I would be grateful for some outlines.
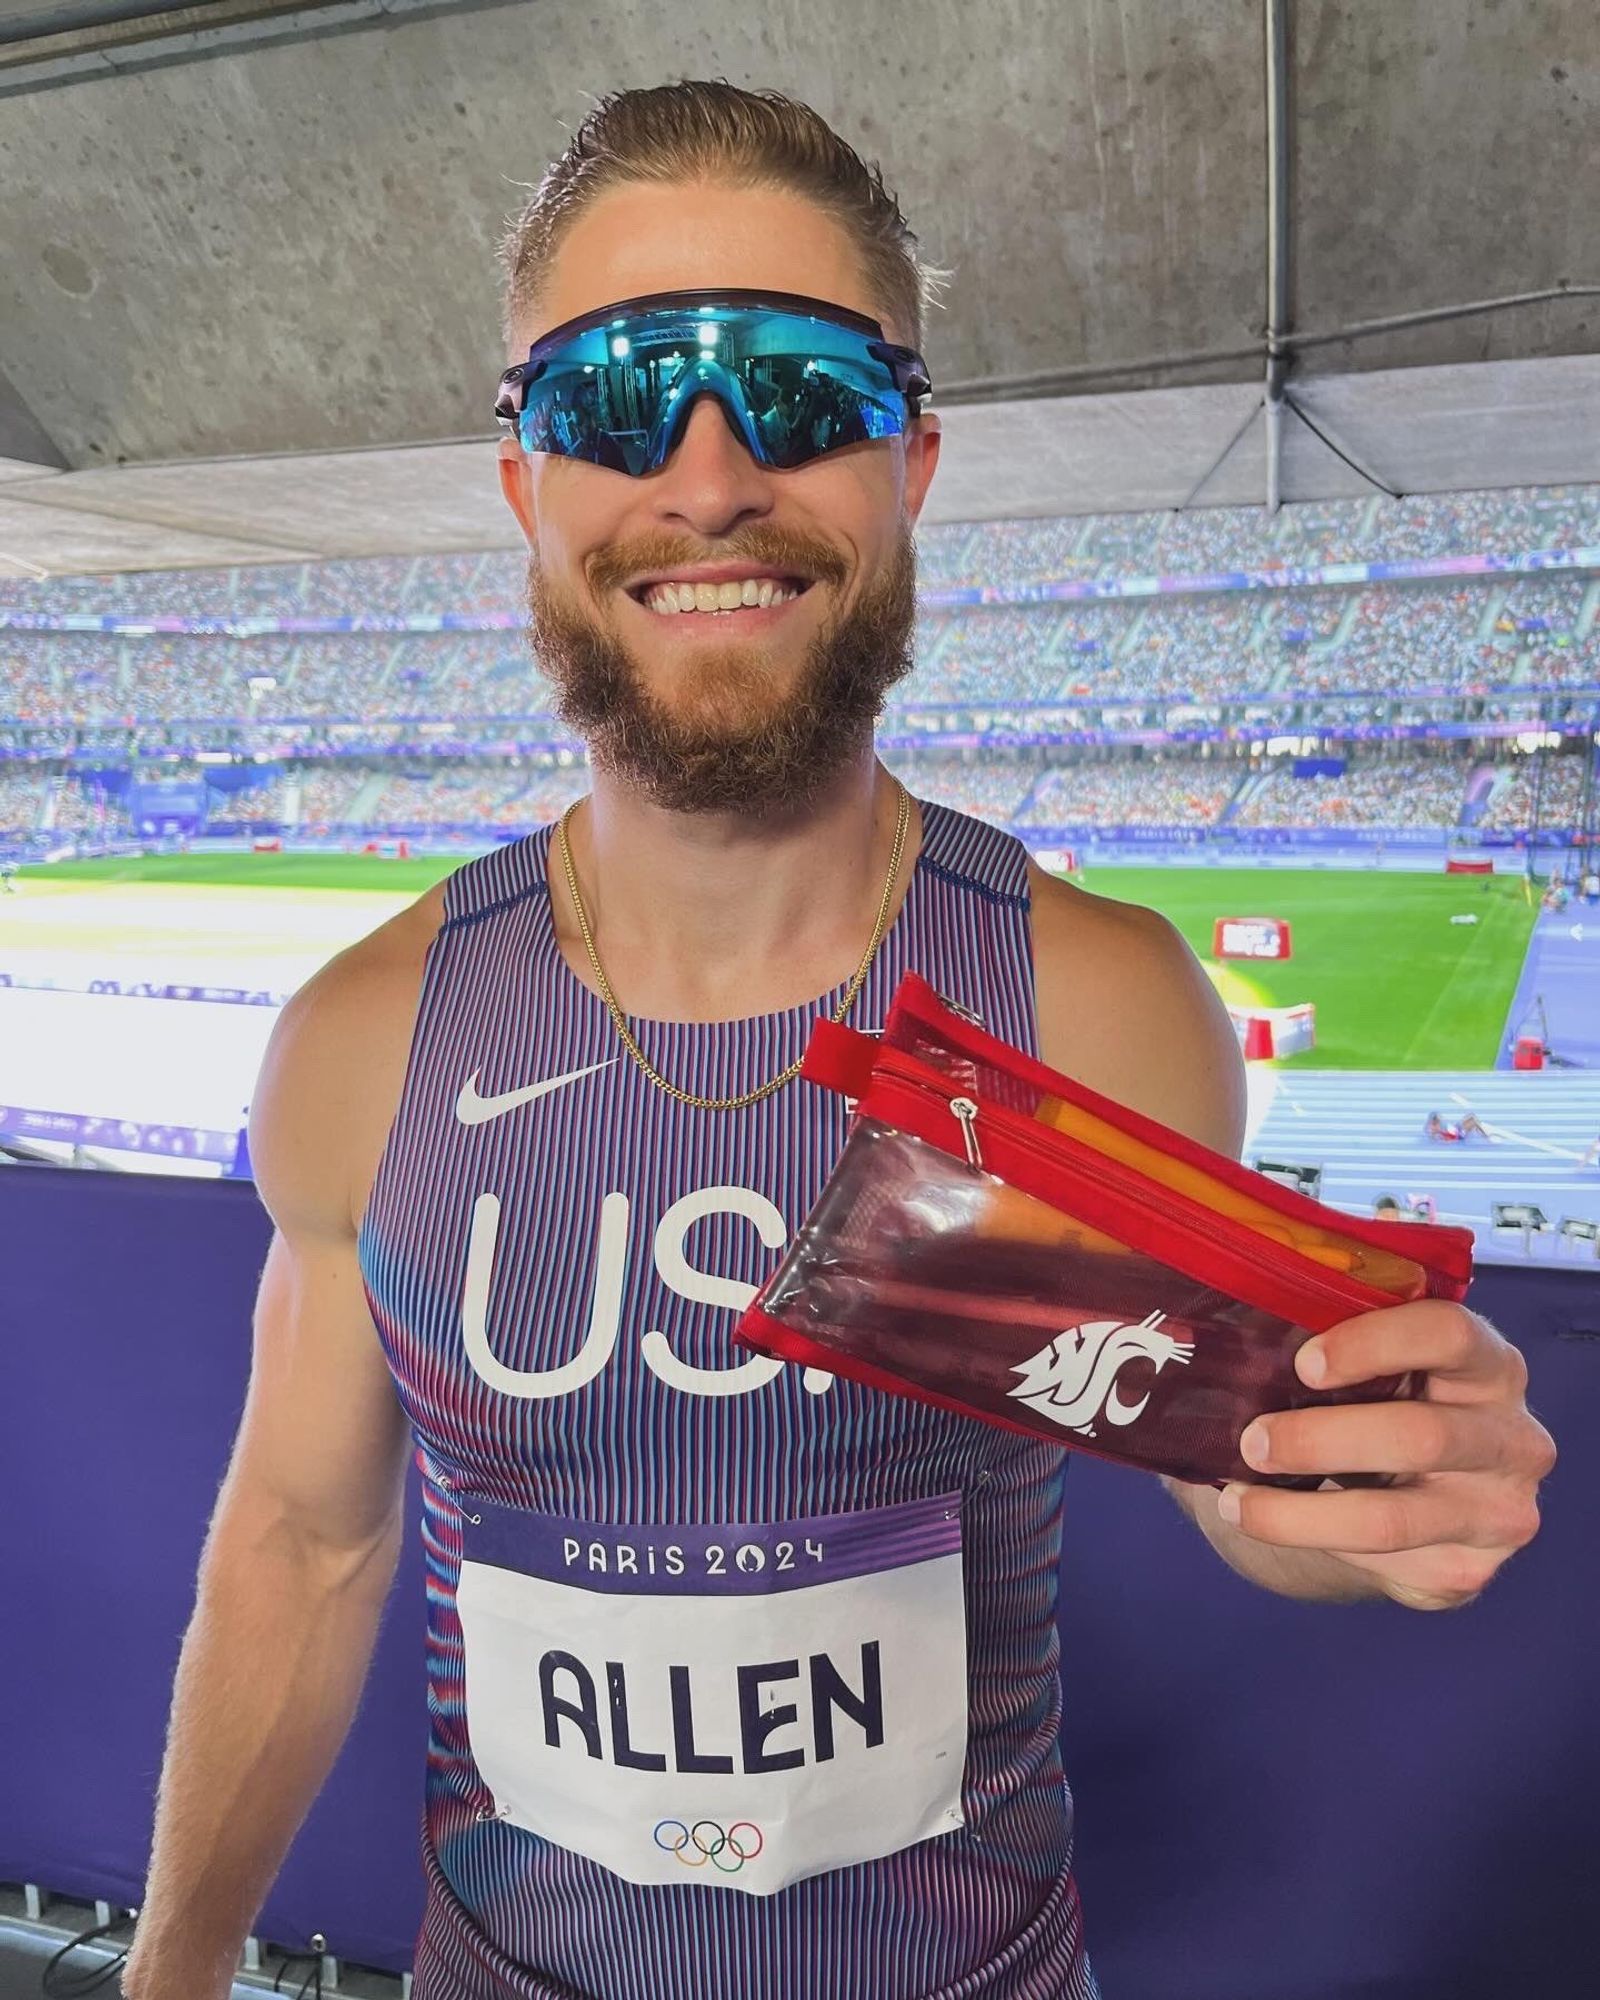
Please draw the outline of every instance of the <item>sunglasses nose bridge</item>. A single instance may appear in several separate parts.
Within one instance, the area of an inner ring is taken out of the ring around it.
[[[749,422],[743,395],[736,379],[723,365],[708,357],[701,357],[684,370],[684,375],[661,422],[652,456],[652,469],[664,464],[683,438],[696,405],[709,396],[719,408],[725,424],[739,443],[762,463],[757,436]]]

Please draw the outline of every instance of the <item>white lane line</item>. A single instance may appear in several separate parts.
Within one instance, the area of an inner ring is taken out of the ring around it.
[[[1486,1124],[1486,1129],[1496,1136],[1511,1140],[1549,1154],[1581,1162],[1584,1154],[1550,1144],[1544,1141],[1497,1126],[1490,1126]]]

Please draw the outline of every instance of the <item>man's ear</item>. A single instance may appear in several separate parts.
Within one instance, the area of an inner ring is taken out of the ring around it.
[[[904,505],[908,520],[914,524],[920,514],[938,462],[942,437],[940,417],[932,412],[924,412],[908,426],[904,436],[906,470],[905,475]]]
[[[531,471],[526,455],[513,440],[506,438],[501,440],[497,449],[499,480],[503,496],[517,519],[525,540],[531,549],[535,546],[533,515]]]

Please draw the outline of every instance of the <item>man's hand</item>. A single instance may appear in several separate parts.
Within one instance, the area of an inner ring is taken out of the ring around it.
[[[1412,1371],[1427,1371],[1420,1399],[1312,1408],[1263,1416],[1245,1430],[1240,1452],[1257,1470],[1297,1474],[1388,1473],[1399,1482],[1384,1488],[1292,1492],[1238,1483],[1221,1494],[1216,1511],[1243,1536],[1283,1550],[1321,1551],[1349,1570],[1363,1572],[1393,1601],[1418,1610],[1450,1609],[1475,1599],[1509,1556],[1532,1540],[1539,1527],[1538,1486],[1557,1460],[1555,1443],[1526,1407],[1527,1369],[1521,1353],[1479,1315],[1444,1301],[1424,1300],[1363,1313],[1304,1343],[1296,1356],[1297,1373],[1308,1386],[1324,1389]]]

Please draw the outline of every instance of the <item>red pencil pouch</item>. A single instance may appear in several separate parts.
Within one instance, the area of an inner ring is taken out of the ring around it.
[[[1316,1489],[1321,1476],[1262,1475],[1243,1463],[1237,1441],[1257,1414],[1420,1393],[1421,1379],[1396,1376],[1323,1393],[1303,1385],[1293,1356],[1308,1337],[1360,1312],[1427,1295],[1460,1300],[1472,1278],[1469,1230],[1349,1218],[1071,1080],[995,1038],[910,972],[898,986],[881,1040],[825,1021],[814,1028],[802,1074],[857,1101],[849,1136],[836,1168],[784,1260],[742,1317],[735,1338],[748,1349],[825,1370],[1074,1449],[1193,1482],[1248,1482]],[[1349,1474],[1340,1483],[1376,1483],[1383,1476]]]

